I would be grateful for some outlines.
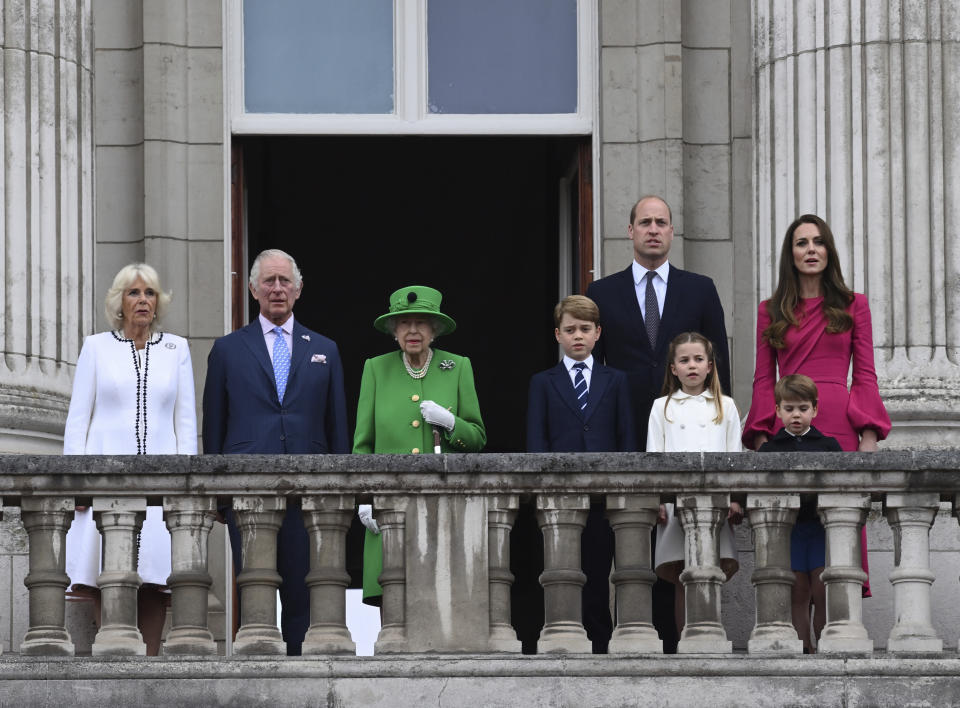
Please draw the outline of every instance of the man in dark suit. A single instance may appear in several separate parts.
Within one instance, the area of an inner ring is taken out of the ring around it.
[[[565,355],[557,365],[532,377],[529,391],[527,421],[527,452],[629,452],[637,449],[632,409],[625,374],[598,363],[592,353],[601,331],[598,325],[600,314],[595,302],[581,295],[572,295],[562,300],[554,310],[555,336]],[[614,553],[614,537],[601,504],[591,507],[581,539],[581,564],[586,577],[582,595],[583,623],[595,653],[606,653],[613,628],[609,610],[609,575]]]
[[[342,367],[336,343],[296,322],[291,311],[302,290],[302,277],[292,257],[282,251],[273,249],[260,253],[251,268],[249,289],[260,305],[259,317],[249,325],[217,340],[210,353],[203,399],[203,421],[202,430],[204,454],[263,454],[350,453]],[[298,504],[289,505],[278,536],[277,564],[282,580],[280,588],[282,631],[289,655],[298,655],[309,623],[309,593],[304,580],[309,568],[308,539]],[[228,512],[235,562],[239,571],[239,535]]]
[[[666,370],[666,357],[671,339],[683,332],[695,330],[713,341],[717,371],[724,393],[730,393],[729,359],[723,309],[713,281],[707,277],[670,266],[668,256],[674,234],[671,209],[661,197],[647,196],[637,201],[631,210],[628,233],[633,243],[634,260],[626,269],[589,284],[587,295],[599,305],[602,333],[594,352],[597,359],[627,373],[640,449],[645,449],[649,414],[654,400],[660,396]],[[674,617],[672,585],[659,579],[654,586],[653,618],[667,652],[675,652],[678,639]]]

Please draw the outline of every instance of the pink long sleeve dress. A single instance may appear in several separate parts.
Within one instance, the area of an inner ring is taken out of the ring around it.
[[[844,451],[857,451],[861,432],[865,429],[875,429],[879,440],[884,440],[891,428],[890,418],[880,397],[874,363],[871,316],[867,299],[863,294],[856,294],[847,310],[853,318],[853,327],[847,332],[832,334],[826,332],[827,320],[822,311],[823,297],[803,299],[800,304],[799,326],[788,328],[783,349],[774,349],[761,335],[771,321],[767,308],[767,300],[761,303],[758,311],[756,364],[751,405],[743,431],[742,439],[745,447],[753,449],[755,436],[762,432],[771,438],[783,425],[775,414],[774,387],[779,375],[802,374],[810,377],[817,385],[819,397],[818,413],[812,424],[824,434],[836,438]],[[867,570],[865,537],[862,544],[863,566]],[[848,390],[848,376],[852,366],[851,384]],[[865,595],[869,595],[869,582],[865,587]]]

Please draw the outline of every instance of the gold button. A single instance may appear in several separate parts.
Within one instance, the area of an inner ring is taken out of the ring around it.
[[[413,454],[419,454],[420,451],[419,448],[413,448],[411,452]]]
[[[411,427],[418,428],[420,425],[420,421],[418,420],[413,420],[411,424],[413,426]]]
[[[417,394],[413,394],[411,398],[411,399],[413,402],[417,402],[420,400],[420,396]]]

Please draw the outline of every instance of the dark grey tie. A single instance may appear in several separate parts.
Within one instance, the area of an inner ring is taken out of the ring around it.
[[[653,279],[655,275],[655,271],[648,271],[646,278],[645,307],[645,326],[652,350],[656,348],[658,331],[660,322],[660,314],[658,302],[655,290],[653,284]]]

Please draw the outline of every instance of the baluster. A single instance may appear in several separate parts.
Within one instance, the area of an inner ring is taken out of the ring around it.
[[[93,502],[94,517],[101,534],[103,552],[102,569],[97,581],[101,594],[101,626],[92,645],[92,655],[146,655],[146,646],[138,627],[138,591],[142,581],[137,573],[138,555],[138,538],[146,513],[146,498],[112,498],[94,497]]]
[[[727,578],[720,567],[718,536],[721,525],[726,522],[730,502],[729,495],[694,495],[678,496],[675,511],[679,516],[685,532],[685,567],[680,577],[685,595],[686,621],[678,646],[678,653],[724,653],[732,651],[732,642],[728,640],[721,619],[721,587]]]
[[[865,522],[870,503],[870,495],[851,493],[821,493],[818,500],[820,517],[825,528],[826,538],[826,567],[821,576],[826,588],[826,622],[817,648],[819,653],[868,653],[873,651],[873,642],[868,635],[862,621],[862,585],[868,577],[861,567],[861,527]]]
[[[19,647],[22,655],[53,655],[74,656],[75,650],[71,637],[65,626],[65,592],[69,582],[65,569],[65,552],[66,532],[72,521],[75,507],[74,499],[65,497],[23,497],[21,503],[21,518],[29,539],[29,573],[23,581],[29,592],[29,627]]]
[[[888,638],[887,650],[891,652],[941,652],[944,643],[937,635],[931,621],[931,586],[936,578],[930,569],[929,534],[939,508],[939,493],[891,493],[886,496],[885,514],[893,532],[895,569],[890,573],[889,579],[893,586],[895,623]]]
[[[518,496],[514,495],[491,496],[488,501],[488,552],[489,574],[489,642],[490,650],[496,652],[521,652],[521,644],[511,623],[511,588],[515,578],[510,571],[510,533],[517,514],[518,504]]]
[[[615,535],[615,570],[611,576],[616,588],[616,610],[617,622],[607,650],[611,653],[663,653],[662,642],[652,623],[652,587],[657,577],[651,567],[651,530],[656,522],[659,506],[659,495],[608,495],[606,499],[607,516]]]
[[[400,653],[408,650],[406,631],[406,606],[405,515],[410,498],[405,496],[374,496],[374,503],[377,522],[382,534],[383,566],[379,581],[383,591],[382,606],[382,625],[374,649],[375,653]]]
[[[751,578],[756,593],[756,620],[748,644],[748,652],[753,653],[776,654],[801,654],[804,646],[792,624],[791,607],[792,588],[795,578],[791,568],[790,544],[792,530],[800,504],[799,494],[770,495],[749,494],[747,498],[747,512],[753,535],[755,554],[755,569]]]
[[[302,646],[302,654],[356,654],[356,648],[346,624],[346,590],[351,579],[346,570],[346,536],[355,512],[355,497],[344,495],[318,495],[303,498],[302,511],[309,538],[310,570],[305,579],[310,593],[310,624]]]
[[[163,655],[208,655],[217,653],[217,645],[208,627],[208,594],[213,581],[208,571],[208,538],[213,525],[216,502],[214,497],[192,496],[164,497],[164,517],[171,536],[171,573],[168,583],[171,589],[171,628],[163,647]]]
[[[239,496],[232,499],[241,538],[243,568],[236,579],[240,590],[241,625],[233,645],[235,653],[249,655],[286,654],[286,645],[276,624],[277,610],[277,591],[281,581],[277,568],[277,536],[286,510],[286,499],[281,497]]]
[[[582,589],[586,578],[581,569],[581,536],[590,507],[588,495],[554,495],[537,498],[537,518],[544,537],[544,570],[539,579],[544,589],[545,623],[538,642],[538,653],[566,652],[573,653],[592,653],[592,647],[582,623]]]

